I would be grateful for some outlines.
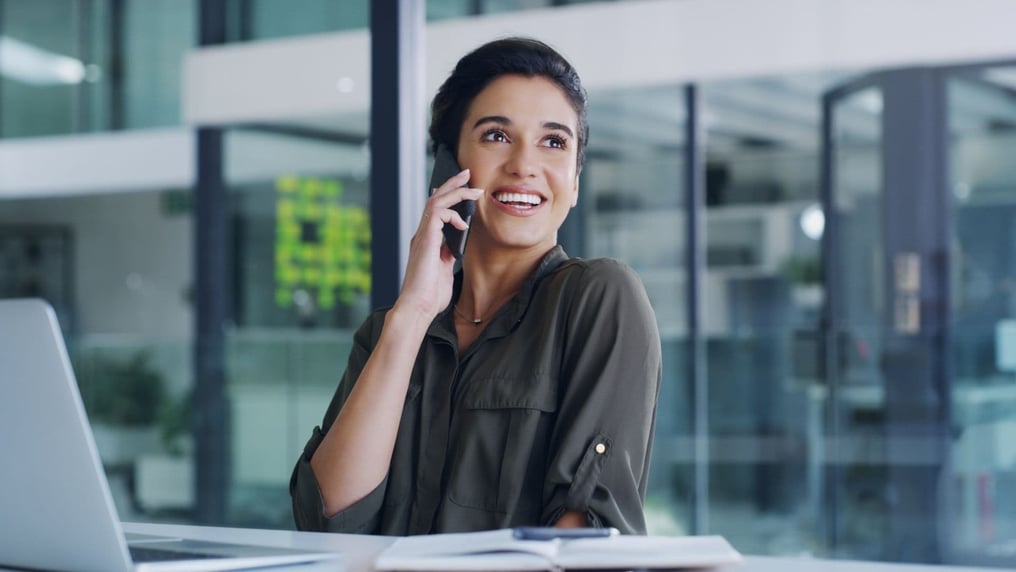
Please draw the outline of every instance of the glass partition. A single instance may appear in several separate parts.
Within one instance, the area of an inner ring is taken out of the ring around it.
[[[187,202],[176,201],[179,191],[139,191],[75,196],[0,200],[0,298],[36,296],[49,300],[57,312],[86,409],[120,516],[125,520],[190,519],[194,501],[190,401],[193,378],[192,356],[191,243],[192,221]]]
[[[649,530],[656,533],[690,533],[693,450],[691,444],[692,411],[688,399],[690,383],[686,376],[687,346],[685,242],[685,163],[684,159],[685,99],[681,85],[661,87],[594,92],[590,93],[589,122],[592,134],[580,183],[580,199],[561,232],[561,242],[572,256],[617,258],[632,266],[642,278],[656,313],[661,333],[664,373],[646,507]]]
[[[703,309],[709,389],[710,489],[709,509],[710,531],[723,532],[743,551],[751,553],[820,553],[823,541],[818,524],[823,509],[822,458],[824,414],[820,397],[823,383],[819,360],[821,333],[820,316],[824,295],[820,249],[825,219],[819,203],[818,137],[820,124],[820,94],[836,77],[826,74],[709,83],[704,86],[706,159],[705,194],[706,260]]]
[[[198,6],[196,0],[128,0],[122,4],[124,12],[114,20],[122,28],[110,32],[119,36],[108,75],[113,98],[109,103],[112,115],[110,124],[99,129],[132,129],[181,125],[181,115],[184,61],[187,53],[197,45]]]
[[[0,138],[26,137],[179,125],[182,66],[185,54],[196,45],[196,2],[192,0],[41,0],[30,2],[0,2],[0,47],[4,63],[0,68]]]
[[[230,41],[245,41],[271,39],[367,28],[369,24],[369,14],[370,6],[366,0],[350,0],[339,2],[331,0],[300,0],[299,9],[294,9],[294,2],[283,0],[227,0],[229,8]]]
[[[1016,153],[1016,67],[999,66],[954,74],[947,82],[951,174],[948,182],[954,204],[951,223],[954,240],[951,269],[953,322],[952,352],[954,371],[952,401],[954,433],[951,474],[944,485],[954,490],[951,530],[944,531],[955,561],[1009,565],[1016,563],[1016,506],[1011,502],[1016,494],[1016,456],[1011,445],[1016,434],[1016,238],[1016,168],[1011,159]]]
[[[0,137],[20,137],[69,133],[89,129],[96,122],[90,114],[96,111],[89,105],[102,91],[101,72],[110,53],[105,48],[104,24],[101,19],[103,1],[94,6],[63,0],[41,0],[36,2],[0,2],[0,49],[4,62],[0,76]]]
[[[275,131],[271,128],[230,128],[225,136],[226,178],[231,205],[233,326],[227,332],[225,355],[227,394],[230,405],[229,439],[231,446],[229,523],[290,529],[293,525],[288,486],[291,470],[314,426],[319,425],[345,366],[353,333],[369,313],[371,279],[367,136],[361,118],[341,129],[346,136],[339,142],[317,131],[314,138]]]
[[[882,90],[877,86],[862,86],[835,96],[830,106],[832,161],[830,206],[837,230],[834,255],[836,299],[830,301],[837,315],[835,330],[824,332],[825,344],[835,346],[835,355],[827,355],[825,388],[815,393],[828,416],[822,433],[827,445],[824,453],[827,493],[823,524],[833,554],[869,559],[886,559],[889,524],[888,467],[897,462],[887,456],[885,377],[882,365],[885,301],[884,192],[882,161]]]

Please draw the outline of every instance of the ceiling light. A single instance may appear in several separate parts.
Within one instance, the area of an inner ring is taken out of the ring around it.
[[[32,85],[69,85],[78,84],[85,80],[89,72],[80,60],[41,49],[31,44],[8,37],[0,36],[0,75]]]
[[[804,234],[809,238],[813,240],[818,240],[823,236],[825,221],[825,217],[820,205],[813,204],[805,208],[800,215],[800,226]]]

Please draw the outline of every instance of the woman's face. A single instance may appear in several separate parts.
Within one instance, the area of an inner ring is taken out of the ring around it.
[[[483,197],[478,201],[469,243],[471,247],[501,248],[505,247],[549,249],[556,243],[558,229],[578,199],[577,149],[577,115],[562,91],[553,81],[537,76],[504,75],[493,81],[475,97],[468,110],[460,132],[457,158],[461,166],[470,169],[470,187],[485,189]]]

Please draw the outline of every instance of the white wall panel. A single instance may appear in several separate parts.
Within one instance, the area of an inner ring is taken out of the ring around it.
[[[461,55],[487,40],[508,35],[528,35],[547,40],[573,61],[590,90],[826,70],[911,65],[1016,57],[1016,37],[1010,23],[1016,20],[1016,3],[1006,0],[804,0],[660,0],[654,1],[605,3],[441,21],[427,26],[426,59],[427,94],[432,94]],[[369,36],[364,30],[326,35],[200,49],[188,56],[184,98],[184,119],[197,124],[312,118],[366,110],[369,100]],[[342,77],[354,87],[349,93],[341,93],[336,86]]]
[[[45,137],[7,140],[0,144],[0,199],[39,196],[50,196],[191,187],[195,174],[195,136],[192,128],[179,127],[166,129],[139,130],[81,135]]]

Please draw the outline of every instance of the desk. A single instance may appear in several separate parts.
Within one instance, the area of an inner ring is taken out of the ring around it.
[[[282,546],[341,552],[344,556],[348,572],[371,572],[373,560],[377,554],[393,541],[394,537],[249,529],[154,524],[124,523],[125,531],[131,533],[176,536],[225,542]],[[894,564],[851,561],[749,556],[741,566],[717,568],[716,572],[974,572],[999,572],[999,568],[982,568]],[[303,572],[335,570],[336,562],[284,568]]]

